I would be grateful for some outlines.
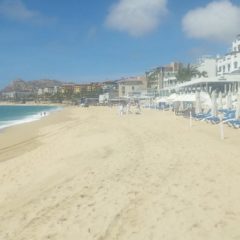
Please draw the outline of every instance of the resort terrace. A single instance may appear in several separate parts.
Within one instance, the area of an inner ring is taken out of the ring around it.
[[[204,90],[208,92],[212,92],[214,90],[224,92],[226,92],[230,90],[233,91],[237,91],[240,87],[240,75],[236,74],[236,75],[233,74],[229,75],[219,76],[207,78],[201,77],[202,78],[193,79],[193,80],[178,84],[174,86],[165,88],[161,91],[161,95],[166,95],[167,92],[174,92],[172,91],[179,92],[185,92],[199,90]]]

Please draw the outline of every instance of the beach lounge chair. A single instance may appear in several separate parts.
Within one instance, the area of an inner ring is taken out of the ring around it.
[[[226,122],[228,125],[229,126],[237,129],[240,128],[240,120],[234,119],[232,119]]]

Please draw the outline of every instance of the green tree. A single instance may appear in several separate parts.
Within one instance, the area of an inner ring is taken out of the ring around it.
[[[203,71],[200,73],[202,77],[207,78],[208,77],[208,73],[205,71]]]
[[[191,64],[188,64],[187,67],[184,67],[180,68],[176,76],[176,77],[178,81],[178,82],[182,83],[183,82],[189,81],[194,77],[200,76],[201,73],[196,69],[197,68],[189,65]]]

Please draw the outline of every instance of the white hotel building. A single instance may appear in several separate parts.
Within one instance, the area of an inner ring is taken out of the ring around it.
[[[225,56],[221,57],[217,57],[217,76],[234,73],[240,73],[240,34],[239,34],[236,39],[237,40],[233,41],[230,53],[227,53]]]
[[[164,94],[166,92],[170,93],[171,91],[182,92],[198,90],[204,90],[210,93],[214,90],[218,92],[220,91],[225,93],[229,91],[235,91],[240,90],[240,33],[236,38],[236,39],[232,44],[231,50],[226,54],[222,57],[218,56],[217,57],[205,56],[199,59],[198,63],[193,65],[200,72],[207,72],[206,76],[197,77],[197,76],[190,81],[185,82],[174,86],[164,88]]]

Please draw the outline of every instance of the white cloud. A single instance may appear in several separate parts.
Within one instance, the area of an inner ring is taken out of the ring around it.
[[[16,21],[25,21],[37,23],[43,23],[53,20],[41,14],[40,12],[28,9],[21,0],[3,0],[0,4],[0,16],[2,16],[8,19]]]
[[[120,1],[111,8],[106,20],[106,25],[110,28],[120,31],[126,32],[133,36],[141,36],[146,34],[154,30],[158,27],[161,22],[162,18],[166,15],[167,11],[167,0],[118,0]]]
[[[183,30],[189,37],[202,39],[223,41],[227,42],[233,40],[238,33],[240,33],[240,6],[233,5],[229,0],[224,0],[222,1],[214,1],[210,3],[206,6],[197,8],[188,12],[184,17],[182,21]]]

